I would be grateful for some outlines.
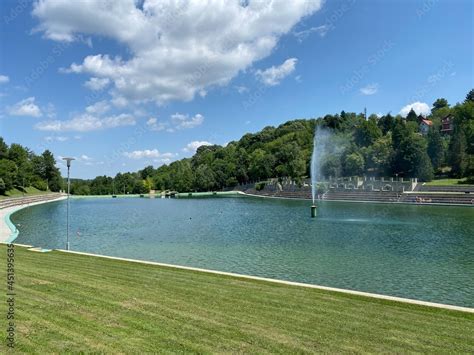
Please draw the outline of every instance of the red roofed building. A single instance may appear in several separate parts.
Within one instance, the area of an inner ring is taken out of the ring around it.
[[[430,128],[433,124],[432,120],[422,119],[420,125],[420,132],[423,136],[424,135],[428,134],[428,132]]]

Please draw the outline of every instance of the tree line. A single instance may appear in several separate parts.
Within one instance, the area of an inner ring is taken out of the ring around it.
[[[370,176],[383,176],[416,177],[423,181],[430,181],[435,177],[448,176],[467,179],[474,183],[474,90],[470,90],[464,101],[451,106],[444,97],[434,101],[429,117],[421,117],[411,110],[406,117],[388,114],[379,117],[373,114],[368,117],[362,114],[344,112],[313,119],[298,119],[287,122],[277,127],[268,126],[259,132],[245,134],[240,140],[231,142],[225,146],[215,145],[199,147],[192,158],[185,158],[157,168],[149,166],[137,172],[119,173],[114,177],[100,176],[91,180],[72,180],[72,194],[99,195],[118,193],[145,193],[152,189],[160,190],[191,191],[208,191],[232,188],[239,184],[248,184],[272,178],[289,178],[299,181],[309,176],[314,133],[317,126],[332,131],[332,143],[338,147],[325,156],[322,165],[322,173],[325,177]],[[452,117],[453,131],[446,133],[441,132],[442,119],[448,116]],[[420,118],[431,120],[432,124],[427,134],[420,134]]]
[[[45,150],[41,155],[37,155],[27,148],[19,144],[11,144],[9,147],[1,136],[0,139],[0,194],[5,194],[6,192],[15,188],[19,190],[32,186],[42,191],[46,191],[59,192],[63,187],[63,180],[59,170],[56,166],[56,162],[54,156],[49,150]]]

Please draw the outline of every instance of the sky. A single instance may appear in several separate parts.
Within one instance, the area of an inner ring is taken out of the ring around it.
[[[61,157],[76,157],[71,172],[72,177],[86,178],[142,169],[148,165],[158,166],[193,155],[198,146],[208,144],[224,145],[249,132],[256,132],[269,125],[276,126],[291,119],[319,117],[329,113],[349,112],[388,113],[406,115],[411,108],[426,116],[436,98],[445,97],[451,105],[461,101],[474,85],[473,1],[467,0],[327,0],[222,1],[140,0],[39,0],[3,0],[0,4],[0,134],[8,144],[20,143],[40,155],[46,148],[53,152],[63,173],[65,169]]]

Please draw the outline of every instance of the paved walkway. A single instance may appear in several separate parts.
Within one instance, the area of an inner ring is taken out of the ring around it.
[[[11,237],[15,235],[15,228],[8,218],[12,213],[29,206],[32,206],[47,203],[49,202],[62,200],[68,198],[64,195],[58,194],[49,194],[45,195],[17,198],[5,199],[0,201],[0,243],[5,243],[10,241]]]

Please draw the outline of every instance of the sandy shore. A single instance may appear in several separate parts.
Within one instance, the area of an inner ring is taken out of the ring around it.
[[[6,243],[11,242],[17,237],[18,233],[17,229],[13,224],[10,219],[10,215],[15,212],[24,208],[31,206],[47,203],[55,201],[59,201],[67,198],[67,196],[62,195],[52,199],[51,196],[45,195],[44,198],[38,201],[30,202],[30,198],[24,198],[25,201],[26,202],[15,206],[0,209],[0,243]],[[1,201],[5,202],[6,200]]]

